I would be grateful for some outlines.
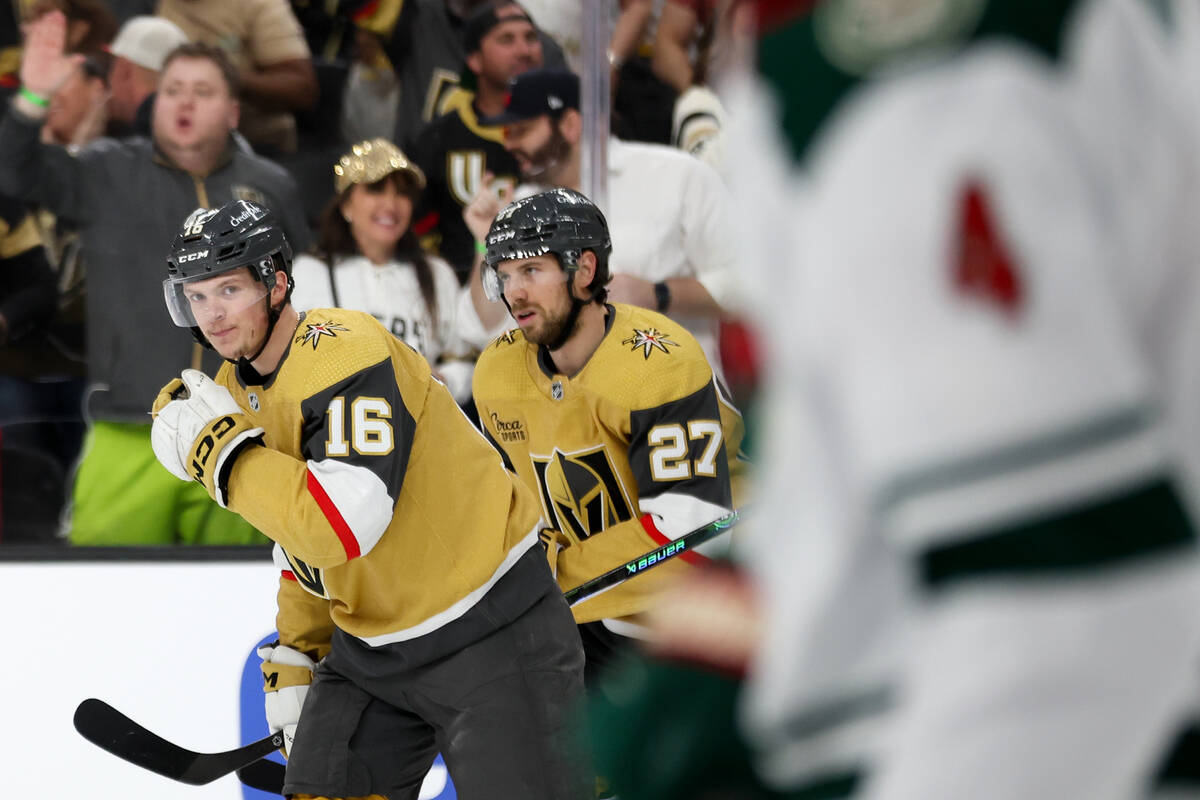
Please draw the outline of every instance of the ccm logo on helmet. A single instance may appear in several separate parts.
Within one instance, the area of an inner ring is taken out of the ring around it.
[[[208,249],[203,251],[199,251],[192,253],[183,255],[178,258],[179,263],[183,263],[192,261],[206,257],[209,253]]]

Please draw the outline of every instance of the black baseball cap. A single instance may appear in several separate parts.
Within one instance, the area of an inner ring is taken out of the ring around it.
[[[464,53],[469,55],[479,50],[481,41],[492,29],[505,22],[519,20],[535,25],[532,20],[520,5],[513,0],[493,0],[482,7],[475,10],[465,21],[462,34]],[[502,15],[498,10],[509,6],[517,6],[521,11],[508,10]]]
[[[577,74],[562,68],[542,68],[524,72],[511,79],[505,109],[499,114],[479,119],[480,125],[499,126],[530,119],[546,114],[556,117],[567,109],[579,110],[580,96],[580,82]]]

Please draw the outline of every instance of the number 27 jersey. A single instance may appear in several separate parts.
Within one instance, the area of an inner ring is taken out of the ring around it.
[[[544,519],[564,534],[568,544],[556,558],[559,586],[568,590],[725,514],[740,503],[745,464],[739,452],[744,429],[741,417],[726,396],[696,340],[685,329],[663,315],[637,307],[614,303],[609,308],[606,334],[587,364],[573,377],[556,372],[546,352],[515,330],[502,335],[479,356],[474,377],[474,396],[483,429],[504,456],[505,462],[541,499]],[[578,623],[630,616],[644,611],[661,585],[704,557],[692,552],[574,607]]]

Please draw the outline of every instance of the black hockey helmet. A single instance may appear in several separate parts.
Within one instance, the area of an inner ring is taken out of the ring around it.
[[[577,268],[579,257],[584,250],[593,250],[597,261],[596,275],[591,283],[592,299],[602,299],[609,279],[608,260],[612,247],[607,223],[600,209],[581,193],[565,188],[555,188],[511,203],[499,212],[492,224],[485,241],[486,249],[483,276],[485,292],[491,300],[500,300],[502,292],[495,268],[503,261],[519,258],[528,258],[553,253],[568,276]]]
[[[275,287],[277,270],[289,275],[288,298],[291,292],[292,249],[274,214],[264,206],[244,200],[234,200],[214,210],[198,208],[189,215],[172,245],[167,261],[167,277],[163,285],[167,305],[176,326],[194,328],[198,326],[185,294],[184,286],[191,281],[206,279],[231,270],[247,267],[268,293]]]

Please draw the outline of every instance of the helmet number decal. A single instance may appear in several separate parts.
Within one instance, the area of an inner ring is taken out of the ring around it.
[[[190,236],[200,235],[203,231],[204,226],[217,212],[216,208],[212,210],[201,208],[196,208],[185,221],[183,225],[183,236]]]

